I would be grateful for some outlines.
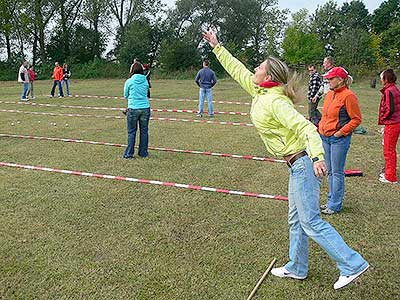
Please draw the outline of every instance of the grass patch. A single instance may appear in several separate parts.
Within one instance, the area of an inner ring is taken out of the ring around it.
[[[283,202],[98,179],[2,167],[0,174],[0,299],[219,299],[245,299],[273,257],[277,257],[279,266],[286,262],[288,245],[287,204]],[[314,242],[310,242],[310,270],[308,279],[301,282],[268,277],[254,299],[288,299],[296,295],[296,299],[399,299],[397,274],[399,257],[399,186],[383,185],[376,178],[383,165],[381,138],[377,124],[379,91],[368,88],[367,83],[358,83],[354,89],[360,100],[367,135],[354,135],[346,167],[363,169],[365,177],[346,178],[346,196],[342,214],[326,217],[350,245],[362,253],[372,268],[354,284],[336,293],[332,286],[339,275],[334,263]],[[225,158],[151,151],[149,159],[122,160],[123,148],[46,141],[0,138],[0,160],[10,162],[200,185],[287,196],[288,173],[285,165]],[[174,122],[150,121],[150,144],[154,146],[268,156],[254,128]],[[126,126],[124,120],[27,115],[0,112],[1,133],[72,138],[119,143],[126,143]],[[117,107],[125,107],[125,100],[76,98],[48,99],[51,81],[37,81],[36,86],[37,103]],[[192,80],[153,80],[152,97],[196,99],[199,91]],[[76,94],[121,96],[124,80],[72,80],[71,91]],[[250,98],[231,80],[220,80],[214,91],[215,99],[248,102]],[[121,115],[120,112],[0,104],[0,109],[105,115]],[[0,101],[18,101],[22,87],[15,82],[0,82]],[[196,109],[196,102],[155,102],[153,108]],[[215,104],[216,111],[249,111],[249,106]],[[220,115],[214,120],[250,123],[249,117]],[[154,113],[153,116],[191,118],[195,115],[172,113]],[[328,183],[324,180],[321,201],[325,201]],[[305,115],[306,108],[298,108]]]

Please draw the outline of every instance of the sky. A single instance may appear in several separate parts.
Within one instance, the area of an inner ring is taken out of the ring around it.
[[[322,5],[328,1],[318,0],[279,0],[278,6],[281,8],[287,8],[291,10],[291,12],[295,12],[302,8],[307,8],[310,13],[314,12],[318,5]],[[363,0],[366,6],[371,14],[376,8],[378,8],[381,3],[385,1],[382,0]],[[175,0],[160,0],[164,3],[171,7],[175,4]],[[335,0],[340,5],[345,2],[350,2],[343,0]]]

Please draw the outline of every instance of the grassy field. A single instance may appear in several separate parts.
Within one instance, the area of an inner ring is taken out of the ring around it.
[[[140,300],[205,299],[209,300],[245,299],[274,256],[278,267],[287,261],[288,243],[287,202],[180,189],[176,188],[0,167],[0,299],[134,299]],[[346,196],[342,213],[324,218],[337,228],[349,245],[361,252],[371,265],[371,269],[355,283],[339,291],[334,291],[332,286],[339,274],[334,262],[312,241],[310,245],[310,275],[305,281],[283,280],[269,275],[254,299],[400,299],[398,272],[400,264],[399,238],[400,186],[382,184],[377,179],[383,164],[381,137],[377,123],[379,91],[368,88],[366,84],[357,84],[353,87],[359,98],[368,135],[354,135],[346,169],[362,169],[366,176],[346,178]],[[156,151],[151,151],[148,159],[122,160],[123,148],[93,145],[0,137],[0,161],[182,183],[277,195],[287,196],[288,172],[285,164]],[[254,128],[223,125],[157,121],[150,122],[150,145],[154,146],[261,156],[268,156]],[[124,120],[69,117],[0,112],[0,133],[70,138],[119,143],[126,143],[126,125]],[[48,99],[51,81],[36,82],[36,103],[95,106],[125,107],[125,100],[81,98]],[[198,90],[192,81],[153,80],[152,97],[197,99]],[[121,96],[123,82],[115,80],[73,80],[71,86],[72,94]],[[46,107],[1,103],[0,109],[99,115],[123,115],[119,112],[70,108]],[[250,102],[249,97],[231,80],[221,80],[214,90],[216,100]],[[21,86],[15,82],[0,82],[0,101],[16,101],[20,98]],[[196,102],[152,101],[152,108],[196,109]],[[250,111],[247,105],[215,104],[215,111]],[[232,121],[250,123],[249,116],[215,116],[215,121]],[[152,113],[157,117],[196,118],[195,115],[179,113]],[[326,200],[327,182],[323,182],[321,202]],[[307,109],[298,108],[304,115]]]

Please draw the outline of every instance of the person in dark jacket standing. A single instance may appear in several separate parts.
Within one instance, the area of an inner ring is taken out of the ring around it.
[[[321,113],[318,109],[318,104],[321,98],[321,97],[318,92],[322,84],[322,80],[320,74],[316,71],[316,67],[313,65],[309,65],[308,67],[308,71],[310,76],[308,90],[308,109],[309,119],[314,125],[318,126],[319,122],[321,118]]]
[[[213,86],[217,83],[217,79],[214,72],[209,68],[209,61],[204,59],[203,63],[203,67],[198,73],[195,79],[196,84],[200,87],[199,96],[199,108],[197,116],[202,117],[204,113],[204,103],[205,97],[207,97],[208,107],[208,113],[209,117],[214,117],[213,102],[213,94],[212,90]]]
[[[63,77],[62,84],[63,86],[65,82],[67,96],[70,97],[71,97],[70,90],[70,82],[71,72],[69,67],[68,64],[64,63],[63,66]]]
[[[385,164],[385,173],[380,174],[379,180],[384,183],[397,183],[397,176],[396,172],[397,164],[397,158],[396,147],[400,134],[400,91],[396,84],[397,77],[392,69],[388,69],[383,71],[380,76],[383,87],[381,90],[382,94],[379,111],[379,118],[378,125],[384,125],[384,140],[383,144]]]

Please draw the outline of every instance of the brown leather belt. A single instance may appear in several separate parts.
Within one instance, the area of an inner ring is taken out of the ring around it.
[[[304,156],[306,156],[308,155],[306,151],[304,150],[302,151],[297,153],[297,154],[285,156],[284,159],[286,160],[286,164],[287,164],[289,168],[291,168],[295,161]]]

